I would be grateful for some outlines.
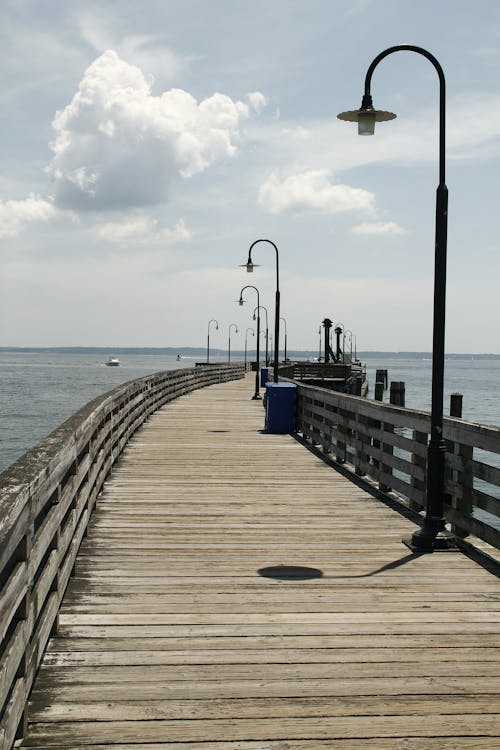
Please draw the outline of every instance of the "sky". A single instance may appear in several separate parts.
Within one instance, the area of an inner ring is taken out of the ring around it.
[[[432,347],[435,193],[438,182],[439,81],[435,69],[424,56],[406,51],[394,53],[379,63],[371,81],[374,106],[398,113],[395,120],[377,125],[374,137],[358,137],[356,125],[337,120],[337,113],[360,107],[366,69],[380,51],[397,44],[419,45],[437,57],[445,73],[447,93],[446,168],[449,202],[446,314],[446,352],[499,352],[500,264],[498,225],[500,181],[500,2],[487,0],[231,0],[1,0],[0,15],[0,346],[204,346],[211,318],[211,346],[225,348],[232,323],[231,348],[251,347],[256,290],[244,290],[245,305],[237,305],[243,285],[255,285],[273,331],[277,257],[271,243],[258,243],[251,254],[256,267],[251,277],[245,269],[249,246],[257,239],[269,239],[278,247],[282,340],[286,324],[288,349],[317,349],[320,323],[326,317],[350,331],[358,351],[430,351]]]

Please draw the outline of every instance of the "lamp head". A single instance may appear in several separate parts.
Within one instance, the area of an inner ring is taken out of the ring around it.
[[[373,135],[376,122],[388,121],[396,118],[396,114],[387,111],[377,110],[373,107],[372,96],[366,93],[363,97],[361,108],[359,110],[342,112],[337,115],[338,119],[351,122],[358,122],[358,135]]]
[[[216,330],[218,330],[219,329],[218,324],[217,322],[216,324]]]
[[[243,296],[240,296],[239,303],[240,306],[243,306],[244,302],[243,298],[241,297]]]
[[[248,273],[252,273],[254,269],[254,267],[258,267],[258,264],[254,264],[249,253],[248,259],[246,263],[247,264],[241,264],[240,268],[241,267],[246,267],[246,269]]]

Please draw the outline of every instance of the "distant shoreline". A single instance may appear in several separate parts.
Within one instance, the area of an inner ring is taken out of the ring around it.
[[[206,353],[206,348],[198,347],[70,347],[8,347],[0,347],[0,353],[41,353],[68,354],[125,355],[129,354],[150,355],[182,355],[203,357]],[[379,358],[396,359],[430,359],[432,356],[430,352],[421,352],[361,351],[356,354],[361,359]],[[462,359],[500,360],[500,353],[472,353],[446,353],[446,359]],[[318,350],[292,350],[288,352],[289,359],[317,357]],[[212,356],[223,356],[227,354],[227,350],[211,348]],[[243,351],[235,350],[232,354],[243,356]]]

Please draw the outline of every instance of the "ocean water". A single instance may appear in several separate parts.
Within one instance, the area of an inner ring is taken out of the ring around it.
[[[196,358],[184,357],[178,362],[175,356],[135,354],[120,355],[120,367],[106,367],[108,354],[0,352],[0,471],[2,471],[83,406],[96,397],[113,389],[121,384],[155,372],[194,366]]]
[[[446,357],[444,379],[444,414],[449,415],[451,393],[459,393],[463,395],[462,419],[500,427],[500,359],[483,359],[470,356],[466,358]],[[401,381],[405,383],[405,406],[431,412],[431,400],[432,363],[430,358],[417,359],[395,356],[382,359],[371,357],[365,359],[370,390],[368,398],[374,398],[376,369],[388,369],[388,381]],[[389,390],[384,395],[384,401],[389,401]]]
[[[120,355],[121,367],[106,367],[106,354],[60,353],[47,351],[42,353],[0,352],[0,472],[7,467],[87,402],[123,383],[154,372],[193,366],[197,358],[184,357],[179,361],[173,356],[143,353]],[[445,375],[445,413],[448,413],[450,393],[457,392],[463,393],[463,419],[500,426],[500,359],[453,359],[446,360]],[[431,359],[406,359],[400,356],[386,358],[369,357],[365,359],[370,389],[368,397],[373,398],[376,369],[387,369],[389,381],[404,381],[406,385],[406,406],[430,411]],[[388,401],[388,390],[383,398]]]

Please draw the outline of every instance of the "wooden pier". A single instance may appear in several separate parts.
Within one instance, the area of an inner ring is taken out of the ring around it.
[[[132,437],[107,480],[93,512],[60,611],[57,633],[50,640],[32,691],[21,747],[109,750],[449,750],[493,750],[500,745],[500,592],[494,564],[479,563],[458,550],[415,556],[400,541],[416,528],[411,516],[352,482],[291,435],[266,435],[261,402],[251,401],[253,374],[245,378],[196,390],[164,405]],[[262,575],[263,569],[282,566],[277,578]]]

